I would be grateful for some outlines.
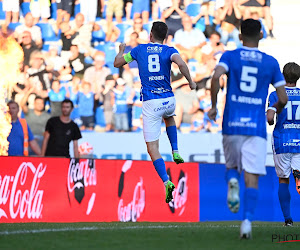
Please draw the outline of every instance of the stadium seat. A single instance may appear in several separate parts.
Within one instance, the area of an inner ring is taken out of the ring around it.
[[[124,38],[126,30],[132,27],[132,25],[124,23],[119,23],[121,24],[117,24],[116,27],[119,28],[120,32],[120,35],[118,39],[117,38],[117,42],[124,42]]]
[[[99,44],[94,47],[95,49],[99,51],[103,51],[104,53],[105,49],[105,45],[103,42]]]
[[[75,6],[74,4],[74,16],[76,16],[79,12],[80,14],[80,4],[76,4]]]
[[[3,5],[1,0],[0,5],[0,20],[4,20],[5,18],[5,11],[3,11]]]
[[[92,34],[92,44],[99,42],[105,41],[106,34],[105,33],[102,28],[101,29],[97,31],[93,31]]]
[[[27,13],[31,12],[30,9],[30,2],[23,2],[21,5],[21,10],[23,17],[25,17]]]
[[[57,4],[55,1],[54,3],[52,2],[50,7],[51,13],[51,18],[55,20],[57,19]]]
[[[36,25],[40,27],[41,28],[42,36],[43,41],[58,41],[59,39],[56,35],[51,24],[47,23],[37,23]]]
[[[84,58],[84,62],[89,65],[93,64],[94,61],[92,57],[88,56]]]
[[[19,23],[10,23],[8,26],[9,29],[13,31],[15,31],[16,27],[17,27],[22,24],[18,22]]]
[[[186,8],[186,12],[189,16],[194,17],[198,15],[201,11],[201,4],[199,3],[193,3],[189,4]]]

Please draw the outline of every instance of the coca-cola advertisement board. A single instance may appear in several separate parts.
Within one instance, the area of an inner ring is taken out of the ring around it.
[[[151,162],[147,161],[76,159],[52,158],[8,157],[1,157],[0,184],[0,222],[4,223],[21,222],[95,222],[126,221],[168,221],[172,222],[199,221],[199,163],[187,163],[178,165],[170,162],[166,163],[168,175],[176,187],[174,193],[174,200],[168,204],[165,203],[165,189]]]

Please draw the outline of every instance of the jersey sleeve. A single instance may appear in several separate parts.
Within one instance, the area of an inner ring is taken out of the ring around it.
[[[171,59],[172,61],[172,56],[175,54],[179,54],[178,50],[172,47],[169,49],[170,60]]]
[[[268,109],[274,109],[272,108],[275,103],[276,103],[278,98],[277,97],[276,91],[272,92],[269,96],[268,105]]]
[[[284,79],[284,77],[280,70],[280,68],[278,62],[274,57],[273,59],[273,69],[272,82],[271,82],[272,84],[275,88],[285,85],[286,83]]]
[[[230,54],[228,50],[227,52],[226,52],[222,55],[218,64],[218,66],[221,66],[225,68],[226,72],[230,71],[229,70],[230,64]]]

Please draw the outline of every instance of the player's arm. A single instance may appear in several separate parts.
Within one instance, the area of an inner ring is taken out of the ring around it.
[[[278,97],[278,101],[272,106],[276,109],[276,113],[278,114],[281,113],[282,109],[284,108],[288,101],[288,97],[286,93],[285,88],[284,86],[281,86],[276,88],[276,92]]]
[[[196,83],[194,83],[190,75],[189,69],[188,68],[186,64],[182,59],[178,53],[172,55],[171,60],[178,65],[179,68],[181,73],[183,74],[189,83],[189,85],[192,90],[195,89],[196,89]]]
[[[269,125],[273,125],[274,123],[274,119],[277,109],[273,107],[274,103],[278,102],[277,101],[277,97],[275,92],[272,92],[269,96],[268,104],[267,115],[267,121]]]
[[[119,52],[116,56],[114,62],[114,67],[118,68],[121,67],[127,63],[131,62],[133,59],[129,57],[131,57],[130,52],[123,56],[126,44],[125,43],[121,43],[119,46]],[[131,61],[129,60],[132,59]]]
[[[219,81],[221,76],[226,73],[226,69],[223,66],[219,65],[216,68],[211,81],[211,97],[212,107],[208,112],[208,116],[211,120],[215,120],[216,119],[217,111],[217,106],[216,108],[217,100],[217,95],[220,88],[220,84]]]

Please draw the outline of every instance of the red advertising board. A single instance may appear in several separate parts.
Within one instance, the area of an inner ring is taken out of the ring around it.
[[[168,204],[164,203],[165,193],[164,186],[150,161],[100,160],[81,159],[80,161],[73,159],[13,157],[1,157],[0,182],[0,222],[4,223],[19,222],[93,222],[126,221],[152,221],[173,222],[199,221],[199,165],[195,163],[187,163],[178,165],[166,162],[167,171],[176,188],[174,192],[174,200]]]

